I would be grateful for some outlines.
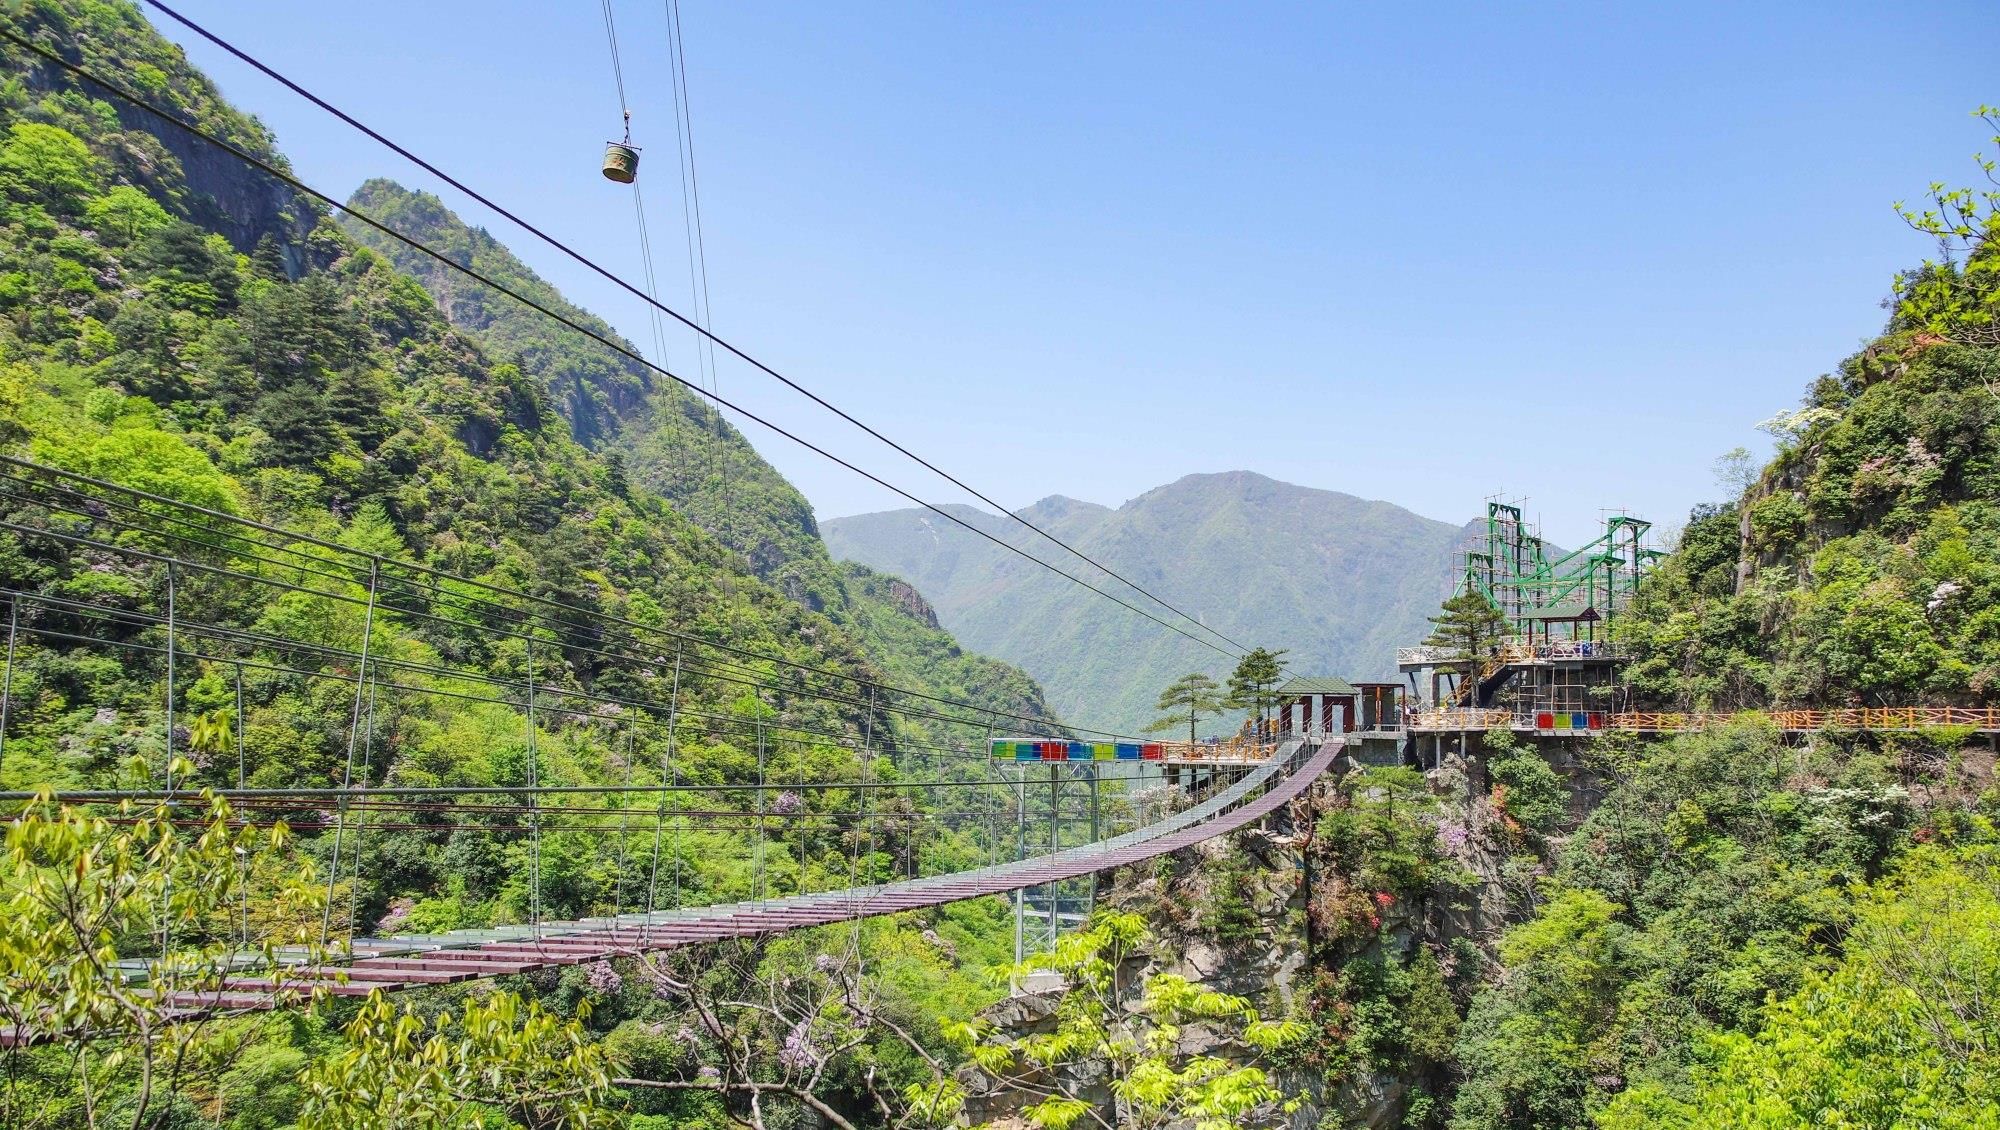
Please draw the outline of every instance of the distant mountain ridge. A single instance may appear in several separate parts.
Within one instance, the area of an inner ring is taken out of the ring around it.
[[[1449,558],[1465,527],[1423,517],[1391,503],[1290,484],[1248,471],[1189,475],[1114,508],[1057,495],[1017,513],[1245,646],[1287,647],[1294,672],[1384,678],[1393,674],[1393,649],[1422,636],[1446,586]],[[833,519],[820,524],[833,555],[903,578],[927,596],[943,625],[970,647],[1021,665],[1045,687],[1052,705],[1079,723],[1133,729],[1154,717],[1153,700],[1168,681],[1191,670],[1225,675],[1231,660],[1137,616],[920,509],[905,509]],[[958,518],[1083,576],[1097,573],[1015,523],[968,507],[946,507]],[[1099,585],[1170,620],[1175,618],[1112,580]]]

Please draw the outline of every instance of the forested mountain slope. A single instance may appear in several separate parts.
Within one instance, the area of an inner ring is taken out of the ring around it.
[[[1376,678],[1393,674],[1393,650],[1423,637],[1461,527],[1424,518],[1388,503],[1282,483],[1247,471],[1189,476],[1113,508],[1053,496],[1021,512],[1025,517],[1243,644],[1291,649],[1287,661],[1296,672]],[[1059,710],[1137,727],[1154,718],[1153,698],[1176,677],[1194,671],[1227,675],[1226,658],[1086,592],[960,528],[913,509],[829,520],[823,528],[834,555],[909,579],[934,602],[942,623],[974,648],[1018,662],[1046,687]],[[1008,542],[1056,561],[1063,553],[1015,524],[965,508],[958,515]],[[1150,607],[1113,580],[1103,586]],[[1096,577],[1095,571],[1071,559],[1073,568]]]
[[[976,699],[1017,713],[1041,713],[1038,688],[1011,667],[966,655],[930,622],[921,601],[879,579],[823,568],[841,599],[839,624],[769,583],[668,499],[626,479],[615,463],[579,444],[549,385],[614,389],[546,363],[541,380],[452,325],[419,285],[272,178],[205,153],[149,114],[79,92],[57,68],[10,48],[0,110],[0,408],[9,446],[36,459],[506,586],[846,675]],[[104,780],[124,756],[158,743],[160,672],[146,659],[110,668],[29,634],[18,658],[4,772],[8,788]],[[263,128],[227,105],[127,4],[39,3],[7,25],[109,74],[139,75],[157,99],[260,152],[271,151]],[[326,784],[341,744],[338,704],[275,675],[250,687],[245,734],[250,776],[265,785]],[[6,583],[149,613],[163,606],[162,577],[9,540]],[[406,763],[446,777],[504,778],[506,753],[429,726]],[[859,733],[859,709],[802,697],[763,704],[785,722]],[[541,676],[553,686],[587,687],[609,675],[601,659],[571,651]],[[724,713],[746,709],[740,687],[693,677],[682,685],[687,701]],[[431,626],[390,622],[410,647],[462,653]],[[246,626],[298,613],[281,603],[221,610]],[[519,672],[523,657],[501,650],[475,658],[495,670]],[[588,776],[600,751],[579,751],[573,772]],[[901,726],[878,731],[887,741],[925,731]],[[392,779],[407,769],[393,760],[378,769]],[[501,339],[531,352],[527,336]],[[632,676],[658,683],[665,670]]]
[[[722,508],[750,492],[661,491],[605,449],[616,424],[666,400],[633,373],[577,360],[520,324],[439,307],[422,283],[352,238],[311,200],[11,43],[0,60],[0,451],[489,584],[480,616],[276,585],[311,561],[257,561],[253,545],[161,530],[165,508],[47,507],[48,491],[11,481],[0,501],[0,587],[13,592],[0,788],[158,787],[178,757],[177,789],[237,784],[279,791],[354,783],[407,789],[688,783],[738,786],[768,772],[800,786],[783,822],[683,821],[670,840],[645,823],[552,817],[533,847],[507,805],[415,804],[426,815],[377,821],[339,857],[331,814],[310,802],[256,810],[242,866],[243,916],[157,927],[212,954],[354,932],[437,931],[633,909],[640,860],[653,853],[645,899],[722,902],[760,891],[830,888],[981,860],[999,849],[978,823],[924,825],[907,795],[871,799],[872,823],[853,819],[853,795],[810,785],[910,772],[984,773],[982,756],[912,767],[930,744],[976,737],[976,729],[898,713],[894,685],[1046,719],[1038,687],[1017,669],[961,651],[907,585],[830,562],[796,493],[772,473],[760,481],[780,504],[733,526]],[[80,1087],[67,1049],[9,1046],[0,1120],[11,1126],[157,1125],[280,1128],[300,1117],[303,1069],[337,1060],[349,1012],[176,1028],[220,1052],[152,1090],[146,1069],[168,1030],[103,1032],[103,1012],[84,1022],[107,1050]],[[103,75],[282,166],[267,130],[235,108],[124,0],[39,0],[0,10],[0,27]],[[1001,960],[1005,934],[989,901],[856,931],[896,955],[870,989],[926,1037],[994,992],[964,970]],[[516,987],[570,1016],[595,999],[588,1039],[654,1040],[665,1003],[642,987],[616,1006],[582,972]],[[72,937],[16,902],[0,950],[12,1025],[27,986],[85,963]],[[65,812],[61,830],[29,849],[10,813],[8,896],[49,874],[50,845],[64,836],[130,848],[130,826]],[[670,641],[647,663],[597,647],[589,627],[615,615],[636,629],[736,647],[733,665],[676,663]],[[154,901],[119,887],[120,904],[81,936],[90,958],[152,952]],[[191,850],[164,813],[160,846],[52,869],[59,881],[144,883],[169,872],[144,851]],[[707,439],[740,455],[739,485],[762,463],[732,430],[683,399],[685,429],[653,428],[651,452],[667,463]],[[722,1119],[712,1097],[640,1096],[642,1110]],[[659,803],[750,809],[762,794],[710,792]],[[324,891],[326,917],[287,918],[298,887]],[[361,696],[353,656],[400,665]],[[514,616],[534,597],[569,606],[539,623]],[[174,906],[212,893],[207,874],[172,887]],[[175,552],[233,572],[167,568]],[[589,712],[550,706],[594,693]]]
[[[624,476],[661,496],[680,514],[743,556],[746,567],[762,580],[853,633],[871,657],[906,683],[976,701],[1041,709],[1038,690],[1015,668],[961,650],[939,626],[923,597],[858,565],[835,564],[822,542],[809,504],[711,404],[637,362],[349,218],[344,225],[350,236],[389,258],[424,284],[454,328],[534,379],[570,422],[573,435]],[[434,196],[376,178],[359,188],[348,203],[636,353],[642,352],[596,316],[573,305],[488,232],[467,225]]]
[[[352,237],[386,257],[424,284],[452,325],[537,380],[569,420],[576,440],[599,452],[615,452],[627,460],[629,474],[655,490],[716,537],[746,555],[760,575],[771,580],[823,555],[810,506],[712,406],[665,376],[348,217],[342,222]],[[467,225],[432,194],[411,190],[386,179],[373,179],[356,190],[348,204],[444,252],[455,260],[639,355],[642,351],[589,311],[574,306],[487,231]],[[826,586],[825,570],[810,570],[809,590]]]
[[[1724,709],[1778,705],[1985,704],[2000,698],[2000,378],[2000,350],[1977,287],[1992,286],[1994,252],[1982,243],[1963,268],[1930,268],[1905,283],[1885,333],[1812,384],[1801,406],[1766,425],[1779,441],[1779,451],[1736,501],[1695,510],[1675,553],[1645,588],[1625,628],[1646,657],[1632,672],[1640,694],[1666,706]],[[1949,277],[1949,292],[1970,292],[1968,310],[1947,314],[1927,284]]]
[[[1854,1127],[1990,1128],[2000,1107],[2000,997],[2000,860],[2000,800],[1991,737],[1961,726],[1782,734],[1754,714],[1707,732],[1648,739],[1613,734],[1566,751],[1489,732],[1483,753],[1493,786],[1466,813],[1489,844],[1459,856],[1484,872],[1483,899],[1501,895],[1517,925],[1488,935],[1496,962],[1467,1000],[1448,1067],[1451,1130]],[[1744,467],[1739,498],[1699,509],[1618,628],[1640,653],[1630,673],[1640,695],[1666,707],[1756,711],[1784,705],[1992,704],[2000,671],[2000,308],[2000,196],[1940,189],[1929,214],[1908,214],[1955,253],[1897,279],[1884,333],[1812,384],[1801,407],[1768,423],[1779,450],[1764,468]],[[1567,797],[1544,760],[1570,757]],[[2000,112],[1981,112],[1999,134]]]

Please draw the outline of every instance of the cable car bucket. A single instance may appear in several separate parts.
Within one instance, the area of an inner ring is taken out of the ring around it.
[[[640,149],[625,142],[607,142],[602,167],[603,175],[610,180],[624,184],[630,184],[634,182],[640,157]]]
[[[622,141],[607,142],[602,165],[602,173],[607,179],[624,184],[634,183],[640,158],[640,149],[631,144],[630,127],[630,114],[628,109],[625,113],[625,133]]]

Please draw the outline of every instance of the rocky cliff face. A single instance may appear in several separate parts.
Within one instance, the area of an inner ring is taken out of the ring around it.
[[[1470,754],[1449,753],[1428,773],[1363,774],[1359,765],[1343,763],[1341,780],[1324,783],[1274,826],[1203,844],[1112,877],[1099,905],[1144,914],[1153,936],[1123,972],[1133,1008],[1148,977],[1175,973],[1204,988],[1248,998],[1266,1018],[1300,1018],[1312,1033],[1302,1044],[1260,1061],[1283,1091],[1303,1101],[1287,1123],[1298,1130],[1330,1126],[1381,1129],[1439,1127],[1451,1082],[1446,1064],[1464,1004],[1493,967],[1493,949],[1502,931],[1531,913],[1549,843],[1535,841],[1496,803],[1484,756],[1475,746]],[[1063,991],[1018,994],[984,1014],[1008,1038],[1044,1032],[1054,1027]],[[1021,1111],[1041,1096],[995,1088],[969,1073],[968,1117],[1012,1130],[1026,1126]],[[1216,1027],[1188,1024],[1177,1036],[1180,1054],[1214,1056],[1234,1065],[1259,1061],[1255,1051]],[[1580,820],[1601,796],[1601,781],[1570,752],[1553,748],[1546,757],[1569,788],[1572,822]],[[1101,1064],[1083,1064],[1062,1073],[1066,1088],[1110,1111],[1108,1082]],[[1352,854],[1354,814],[1386,805],[1389,823],[1362,834],[1371,852]],[[1421,835],[1428,870],[1412,873],[1398,855],[1414,850],[1383,827]],[[1391,878],[1400,866],[1423,881],[1398,886]]]
[[[281,182],[147,110],[108,97],[100,104],[118,118],[119,130],[108,132],[105,157],[120,179],[141,188],[181,218],[224,236],[239,252],[250,253],[268,238],[270,249],[294,279],[303,271],[302,245],[325,211]],[[19,32],[70,61],[106,75],[181,120],[192,122],[238,149],[277,168],[290,169],[269,130],[253,116],[230,107],[212,81],[192,66],[179,47],[155,36],[135,8],[100,4],[84,18],[60,5],[29,5],[12,17]],[[63,96],[76,82],[67,72],[26,53],[10,52],[24,94]]]
[[[1145,980],[1156,974],[1177,974],[1203,987],[1246,997],[1268,1016],[1288,1016],[1299,1008],[1302,980],[1309,972],[1304,930],[1303,837],[1295,832],[1253,830],[1186,849],[1160,868],[1132,868],[1119,872],[1099,903],[1111,908],[1144,912],[1155,931],[1146,948],[1127,963],[1120,981],[1131,988],[1125,1004],[1135,1005]],[[1063,993],[1059,990],[1019,994],[992,1007],[983,1015],[1010,1038],[1052,1031]],[[1003,1130],[1026,1130],[1020,1111],[1041,1097],[1022,1090],[995,1090],[974,1072],[960,1077],[970,1089],[966,1112],[974,1125],[990,1124]],[[1218,1027],[1195,1023],[1179,1029],[1176,1051],[1183,1056],[1212,1056],[1233,1064],[1252,1063],[1256,1051]],[[1102,1063],[1088,1062],[1061,1073],[1067,1089],[1097,1104],[1108,1119],[1111,1115],[1110,1081]],[[1218,876],[1241,876],[1246,861],[1248,881],[1234,883],[1226,897],[1242,905],[1249,919],[1233,923],[1225,940],[1200,912],[1222,896],[1211,888]],[[1287,1090],[1311,1080],[1285,1079]],[[1317,1119],[1295,1120],[1294,1126],[1311,1127]]]

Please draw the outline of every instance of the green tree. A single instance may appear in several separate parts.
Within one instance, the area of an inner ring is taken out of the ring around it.
[[[1198,722],[1203,718],[1220,712],[1228,704],[1222,689],[1210,676],[1193,672],[1178,679],[1161,693],[1155,707],[1164,715],[1144,727],[1147,733],[1165,732],[1177,728],[1185,721],[1190,744],[1195,741]]]
[[[1268,709],[1276,702],[1275,689],[1285,676],[1282,657],[1288,653],[1287,649],[1271,650],[1258,646],[1242,657],[1229,678],[1227,706],[1254,711],[1260,727],[1265,723]]]
[[[1492,652],[1507,631],[1508,621],[1485,596],[1469,588],[1444,601],[1438,614],[1428,618],[1433,628],[1423,643],[1442,652],[1440,666],[1455,668],[1464,674],[1468,699],[1482,659]]]
[[[1960,343],[1987,346],[2000,345],[2000,254],[1992,239],[2000,230],[2000,192],[1992,187],[2000,170],[2000,159],[1983,155],[1975,158],[1988,186],[1950,188],[1943,182],[1933,182],[1928,189],[1928,207],[1911,208],[1898,201],[1894,208],[1912,228],[1937,240],[1939,258],[1897,277],[1899,328],[1923,330]],[[2000,107],[1982,105],[1973,112],[1989,129],[2000,133]],[[1996,149],[2000,149],[2000,134],[1989,138]]]
[[[1066,936],[1050,952],[1031,959],[1029,966],[1059,972],[1068,986],[1057,1012],[1055,1028],[1010,1040],[999,1037],[988,1021],[946,1026],[944,1033],[968,1054],[974,1067],[997,1087],[1045,1096],[1022,1112],[1031,1126],[1062,1130],[1084,1121],[1112,1130],[1144,1130],[1185,1122],[1211,1130],[1285,1126],[1298,1103],[1287,1101],[1261,1066],[1233,1064],[1212,1056],[1183,1054],[1176,1049],[1183,1026],[1196,1023],[1225,1028],[1260,1053],[1274,1052],[1303,1038],[1306,1027],[1295,1020],[1267,1021],[1243,998],[1203,989],[1174,974],[1156,974],[1138,985],[1128,980],[1127,964],[1148,937],[1143,919],[1133,914],[1099,913],[1085,930]],[[1108,1109],[1086,1096],[1069,1067],[1101,1067],[1110,1096]]]
[[[1562,779],[1535,747],[1518,742],[1508,731],[1496,730],[1482,736],[1488,752],[1488,771],[1496,784],[1495,801],[1505,814],[1532,832],[1545,833],[1554,829],[1568,814],[1568,792]]]
[[[1896,880],[1880,884],[1866,895],[1838,966],[1810,976],[1800,991],[1767,1007],[1762,1031],[1714,1036],[1691,1097],[1682,1098],[1657,1083],[1638,1087],[1612,1101],[1597,1119],[1604,1129],[1768,1130],[1812,1126],[1993,1130],[2000,1125],[2000,867],[1989,847],[1955,858],[1940,849],[1919,849]]]
[[[1615,920],[1621,908],[1594,891],[1559,890],[1533,921],[1508,931],[1499,948],[1509,974],[1500,989],[1480,995],[1468,1013],[1457,1046],[1457,1058],[1466,1078],[1454,1104],[1452,1130],[1532,1130],[1583,1125],[1607,1083],[1594,1081],[1600,1065],[1615,1062],[1615,1021],[1619,1003],[1620,970],[1629,932]]]
[[[119,185],[89,202],[84,209],[84,220],[113,246],[132,245],[152,232],[168,227],[173,222],[171,216],[147,194],[128,185]]]
[[[495,1125],[489,1114],[501,1114],[529,1130],[582,1130],[619,1125],[623,1119],[604,1104],[610,1088],[610,1056],[605,1046],[592,1040],[579,1021],[562,1019],[508,992],[470,999],[457,1014],[446,1012],[427,1021],[410,1008],[391,1006],[378,989],[346,1028],[346,1048],[302,1072],[304,1095],[297,1130],[451,1130]]]
[[[94,158],[83,141],[60,127],[31,122],[18,122],[11,126],[5,143],[0,143],[0,190],[16,199],[39,201],[60,214],[75,215],[101,182]]]
[[[114,821],[40,798],[5,829],[6,909],[0,916],[0,1023],[37,1038],[33,1047],[13,1042],[1,1053],[0,1122],[10,1127],[151,1126],[175,1103],[179,1091],[209,1087],[242,1048],[245,1022],[190,1016],[187,1003],[222,994],[226,977],[274,978],[284,969],[277,946],[305,946],[324,891],[288,849],[286,829],[239,827],[227,803],[213,800],[196,828],[180,829],[173,808],[127,809]]]

